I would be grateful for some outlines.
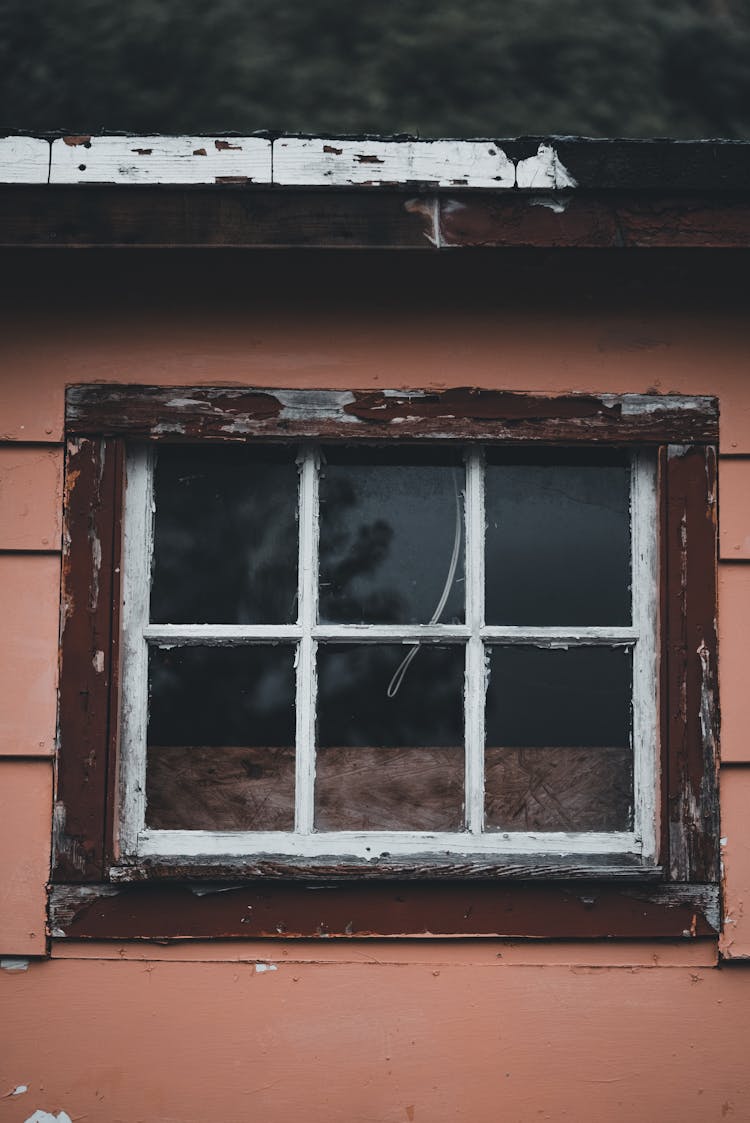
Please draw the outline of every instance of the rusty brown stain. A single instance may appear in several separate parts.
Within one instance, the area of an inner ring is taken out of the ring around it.
[[[238,144],[232,144],[231,141],[218,139],[214,141],[217,151],[235,150],[242,151],[242,146]]]
[[[358,154],[354,157],[356,161],[361,164],[382,164],[384,161],[376,155],[368,154]]]
[[[331,145],[323,145],[323,152],[327,154],[341,155],[344,149],[335,147]]]
[[[205,148],[199,148],[194,150],[193,151],[193,156],[206,156],[207,152]]]
[[[214,181],[218,184],[224,183],[229,184],[242,184],[251,182],[251,177],[240,175],[229,175],[225,176],[216,176]]]
[[[84,146],[89,147],[91,143],[91,135],[70,135],[63,138],[64,143],[69,146]]]
[[[136,148],[131,150],[138,155],[151,155],[154,149],[148,148]]]

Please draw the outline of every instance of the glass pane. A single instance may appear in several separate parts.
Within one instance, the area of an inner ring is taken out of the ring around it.
[[[287,646],[267,646],[151,648],[149,655],[149,708],[147,764],[147,827],[158,829],[251,830],[292,830],[294,825],[295,737],[295,648]]]
[[[320,476],[320,619],[325,622],[406,624],[428,622],[437,617],[440,623],[461,623],[464,617],[463,542],[463,506],[464,468],[456,454],[434,450],[359,450],[330,449]]]
[[[463,826],[463,722],[464,647],[335,644],[318,648],[318,741],[315,798],[315,826],[321,830],[456,830]],[[415,652],[399,685],[397,674],[411,652]]]
[[[630,566],[629,466],[623,454],[605,452],[588,456],[570,452],[495,453],[489,453],[486,474],[486,620],[487,624],[529,626],[629,624],[631,619]]]
[[[485,792],[486,828],[492,830],[604,831],[632,829],[633,792],[631,736],[631,651],[587,646],[565,650],[497,646],[490,649],[490,673],[486,704]]]
[[[297,524],[298,474],[293,450],[210,447],[165,447],[159,450],[155,474],[155,525],[151,620],[164,623],[291,623],[297,619]]]

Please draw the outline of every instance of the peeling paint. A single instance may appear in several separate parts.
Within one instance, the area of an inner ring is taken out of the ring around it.
[[[26,1123],[73,1123],[67,1112],[61,1110],[58,1114],[54,1114],[41,1109],[36,1111],[23,1122]]]
[[[273,963],[269,963],[257,962],[255,965],[255,973],[263,973],[268,972],[277,971],[277,965]]]
[[[551,188],[557,190],[563,188],[574,188],[578,186],[577,182],[560,161],[556,151],[551,145],[541,143],[538,147],[536,156],[518,161],[516,168],[516,187],[521,188]]]
[[[5,957],[0,959],[0,969],[10,972],[18,972],[27,970],[29,966],[29,961],[27,958],[15,957]]]
[[[24,1094],[28,1092],[28,1086],[24,1084],[20,1084],[13,1089],[9,1094],[11,1097],[20,1095]]]

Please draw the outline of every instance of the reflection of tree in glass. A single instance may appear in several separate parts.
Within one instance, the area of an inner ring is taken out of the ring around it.
[[[407,604],[396,588],[380,586],[363,587],[356,579],[374,576],[389,554],[394,535],[393,527],[381,517],[353,528],[353,515],[358,506],[358,498],[352,479],[341,474],[327,473],[321,493],[320,586],[321,617],[338,622],[394,623],[404,618]]]
[[[297,470],[291,450],[282,454],[272,449],[259,454],[245,447],[209,448],[171,448],[160,451],[155,476],[156,517],[151,619],[163,622],[284,623],[296,620],[297,546]]]
[[[149,745],[247,746],[291,746],[295,742],[294,673],[294,649],[292,645],[264,646],[242,646],[234,647],[181,647],[151,650],[149,661]]]

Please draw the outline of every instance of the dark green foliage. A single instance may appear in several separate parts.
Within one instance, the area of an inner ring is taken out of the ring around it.
[[[750,135],[750,4],[745,0],[468,0],[359,0],[126,0],[0,0],[0,122],[24,129],[121,130],[176,132],[271,129],[322,132],[416,133],[425,136],[502,136],[547,133],[638,136],[741,137]]]

